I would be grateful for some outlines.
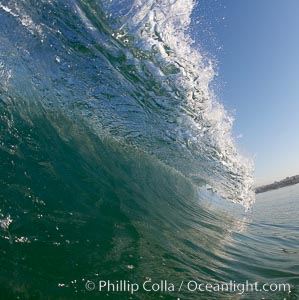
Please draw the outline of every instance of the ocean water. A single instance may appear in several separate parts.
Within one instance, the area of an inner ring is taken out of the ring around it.
[[[11,1],[0,0],[0,275],[0,299],[261,299],[297,299],[299,295],[298,205],[299,185],[258,195],[254,204],[252,161],[238,152],[231,130],[233,120],[220,103],[210,86],[215,74],[213,63],[190,36],[190,25],[195,2],[190,0],[126,0],[122,1],[90,0],[71,0]],[[240,292],[199,291],[193,288],[198,283],[243,283],[247,281],[273,284],[288,283],[292,292]],[[99,281],[109,281],[115,284],[138,284],[139,291],[99,290]],[[152,283],[157,283],[157,290],[148,290]]]

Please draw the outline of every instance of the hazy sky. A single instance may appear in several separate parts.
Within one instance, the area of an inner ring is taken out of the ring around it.
[[[194,33],[199,43],[203,43],[204,48],[210,51],[218,60],[219,76],[215,83],[217,93],[221,101],[229,111],[236,110],[234,128],[235,137],[242,134],[242,138],[237,140],[242,150],[255,157],[255,174],[258,185],[299,173],[299,0],[205,0],[201,0],[195,12],[195,18],[203,24],[200,30]],[[203,14],[204,18],[196,18]]]

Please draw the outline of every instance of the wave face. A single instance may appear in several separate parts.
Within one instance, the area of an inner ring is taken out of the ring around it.
[[[199,186],[208,185],[221,196],[249,207],[253,202],[252,183],[252,165],[238,153],[231,132],[232,121],[209,87],[214,75],[212,63],[197,50],[187,32],[194,3],[190,0],[172,1],[153,1],[42,1],[38,4],[26,1],[1,1],[2,27],[6,29],[1,34],[2,45],[1,54],[1,79],[5,97],[10,96],[11,91],[19,92],[24,99],[25,90],[46,109],[59,109],[69,115],[78,115],[101,137],[108,135],[137,147],[150,154],[179,171]],[[25,97],[28,102],[33,100],[29,97]]]

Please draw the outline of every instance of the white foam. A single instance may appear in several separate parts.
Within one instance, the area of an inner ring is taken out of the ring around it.
[[[148,51],[154,49],[158,50],[155,58],[162,64],[175,65],[180,71],[177,75],[171,77],[177,87],[184,95],[185,101],[180,105],[188,111],[192,110],[193,114],[183,115],[180,122],[181,129],[176,133],[183,138],[188,137],[189,141],[201,147],[209,154],[217,160],[219,170],[215,169],[214,173],[218,172],[219,179],[224,175],[220,173],[226,173],[230,178],[231,183],[224,188],[214,184],[214,188],[222,195],[231,199],[236,202],[240,202],[248,209],[254,200],[254,194],[252,190],[253,182],[253,164],[251,160],[240,155],[234,141],[232,134],[233,118],[227,113],[222,104],[218,102],[213,92],[209,86],[215,75],[214,68],[212,62],[201,54],[193,45],[193,41],[187,32],[191,21],[191,15],[195,2],[191,0],[135,0],[133,7],[127,15],[126,22],[121,29],[125,28],[136,40],[136,46]],[[200,116],[201,122],[196,121],[196,116]]]
[[[0,220],[0,227],[4,230],[8,230],[8,229],[10,225],[13,221],[10,215],[9,214],[4,218],[5,217],[1,214],[0,213],[0,217],[3,217]]]
[[[0,8],[14,17],[32,34],[37,34],[41,37],[43,37],[43,33],[42,28],[39,24],[35,24],[31,17],[26,13],[24,9],[20,8],[22,7],[16,3],[17,2],[13,3],[12,7],[10,7],[3,5],[0,1]]]

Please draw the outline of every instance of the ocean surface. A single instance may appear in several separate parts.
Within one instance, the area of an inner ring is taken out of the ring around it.
[[[0,0],[0,299],[259,299],[299,299],[299,185],[261,194],[254,198],[253,162],[240,153],[232,135],[233,118],[228,114],[211,87],[215,73],[214,62],[192,38],[191,28],[194,7],[201,4],[190,0],[22,0],[18,1]],[[291,291],[203,291],[193,288],[198,284],[245,283],[246,281],[260,284],[289,284]],[[99,290],[99,282],[109,282],[115,285],[115,291]],[[124,291],[124,286],[130,287],[134,284],[140,286],[137,292]]]

